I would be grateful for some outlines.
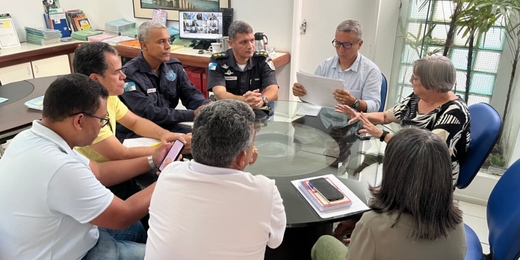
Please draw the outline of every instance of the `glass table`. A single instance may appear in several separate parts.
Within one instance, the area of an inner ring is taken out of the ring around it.
[[[369,185],[375,186],[378,181],[381,145],[379,140],[361,140],[366,138],[360,136],[356,133],[361,127],[359,123],[348,124],[348,117],[335,111],[331,108],[321,108],[316,116],[306,115],[299,115],[298,111],[303,109],[304,103],[293,101],[274,101],[274,115],[268,119],[257,123],[255,145],[259,152],[258,161],[244,170],[256,174],[261,174],[275,180],[284,203],[287,217],[287,227],[283,243],[280,248],[274,250],[268,249],[266,253],[266,259],[303,259],[310,258],[310,249],[319,236],[325,234],[331,234],[332,223],[363,213],[361,212],[324,219],[319,216],[292,184],[293,180],[328,174],[334,174],[366,204],[370,196],[368,190]]]

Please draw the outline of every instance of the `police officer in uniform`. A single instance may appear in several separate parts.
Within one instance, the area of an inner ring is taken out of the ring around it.
[[[230,49],[212,55],[208,68],[208,90],[212,91],[217,99],[233,99],[240,100],[247,103],[253,110],[265,109],[270,102],[278,99],[278,86],[276,81],[274,64],[271,59],[265,51],[255,51],[255,40],[252,28],[248,23],[237,20],[232,23],[229,28],[229,43]]]

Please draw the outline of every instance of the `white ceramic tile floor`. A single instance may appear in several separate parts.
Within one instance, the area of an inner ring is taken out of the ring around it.
[[[481,205],[474,204],[462,201],[459,201],[459,206],[463,213],[463,219],[464,223],[471,227],[475,232],[479,238],[481,242],[484,254],[489,254],[488,234],[489,236],[486,217],[486,207]]]

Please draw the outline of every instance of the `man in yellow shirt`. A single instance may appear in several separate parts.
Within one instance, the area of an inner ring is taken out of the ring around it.
[[[99,162],[114,160],[129,159],[152,155],[155,149],[154,147],[135,147],[129,148],[123,145],[115,136],[116,122],[121,124],[141,136],[159,139],[162,142],[169,142],[178,139],[186,143],[185,152],[190,150],[191,134],[186,135],[173,133],[162,128],[149,120],[136,115],[128,109],[126,105],[119,100],[118,95],[124,94],[124,80],[126,76],[121,70],[122,66],[120,58],[114,48],[107,43],[95,42],[83,44],[77,48],[74,54],[73,67],[75,72],[86,75],[92,79],[99,81],[109,91],[109,96],[107,102],[107,115],[110,120],[108,124],[102,128],[97,137],[92,144],[82,147],[76,147],[76,150],[91,160]],[[132,192],[120,197],[130,196]],[[121,195],[117,191],[113,190],[116,195]]]

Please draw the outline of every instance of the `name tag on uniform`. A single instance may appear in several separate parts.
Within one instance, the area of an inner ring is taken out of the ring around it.
[[[149,88],[148,90],[147,88],[147,93],[155,93],[156,92],[156,88]]]
[[[236,81],[237,80],[237,76],[225,76],[225,80],[228,81]]]

